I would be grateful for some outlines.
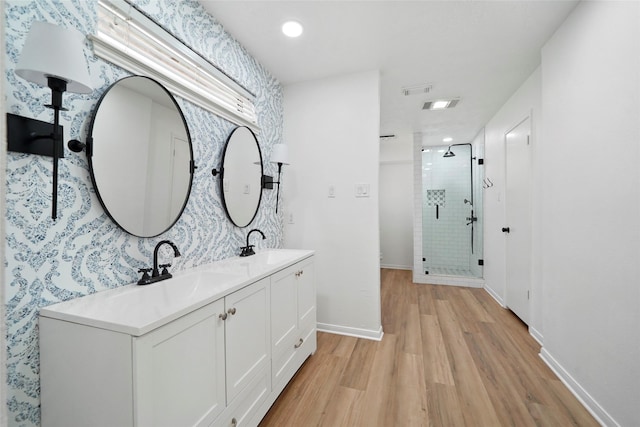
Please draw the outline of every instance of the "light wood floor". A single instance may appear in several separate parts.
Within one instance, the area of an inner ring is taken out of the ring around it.
[[[410,271],[382,269],[382,315],[384,336],[381,342],[323,333],[318,333],[318,351],[304,364],[259,426],[290,426],[294,427],[325,426],[401,427],[410,426],[598,426],[596,422],[542,361],[538,355],[540,347],[528,333],[525,325],[509,311],[502,308],[482,289],[412,284]]]

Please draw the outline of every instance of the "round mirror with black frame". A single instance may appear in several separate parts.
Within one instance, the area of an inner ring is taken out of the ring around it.
[[[223,156],[221,180],[221,189],[223,204],[228,217],[234,225],[241,228],[249,225],[257,214],[262,195],[262,183],[263,167],[261,151],[256,137],[252,130],[245,126],[241,126],[234,129],[227,139]]]
[[[92,181],[100,202],[108,215],[116,224],[129,233],[139,237],[154,237],[170,229],[180,217],[186,205],[191,189],[194,168],[192,144],[186,121],[174,97],[158,82],[148,77],[134,76],[119,80],[107,89],[99,101],[90,124],[87,151]]]

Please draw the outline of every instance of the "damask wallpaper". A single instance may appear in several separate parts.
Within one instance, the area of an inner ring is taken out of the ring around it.
[[[6,216],[5,281],[7,326],[8,416],[10,426],[36,426],[40,425],[39,384],[38,314],[40,307],[103,290],[132,283],[138,279],[138,269],[150,265],[154,245],[164,238],[176,243],[183,255],[173,261],[172,271],[183,270],[238,254],[248,230],[235,228],[224,214],[218,181],[211,174],[211,169],[219,167],[226,138],[235,125],[177,97],[186,118],[192,138],[196,169],[191,195],[183,215],[172,229],[160,236],[149,239],[135,237],[118,228],[103,211],[92,186],[85,152],[74,153],[65,148],[65,158],[59,162],[58,220],[50,219],[52,158],[8,152]],[[135,6],[255,94],[260,132],[258,138],[264,158],[268,160],[273,144],[282,142],[282,89],[279,83],[258,63],[194,0],[133,0]],[[6,67],[5,76],[7,112],[52,122],[52,112],[43,106],[50,101],[50,92],[15,76],[14,69],[32,21],[39,20],[79,29],[84,34],[92,33],[96,23],[97,0],[7,0],[5,4]],[[94,56],[88,40],[85,49],[94,90],[90,95],[65,94],[63,102],[68,111],[61,114],[65,141],[75,138],[85,141],[90,115],[102,93],[113,83],[129,73]],[[260,247],[280,247],[282,239],[282,219],[275,214],[275,192],[266,190],[263,194],[260,210],[250,227],[264,230],[268,240],[256,242]],[[272,175],[277,171],[272,164],[265,162],[265,173]]]

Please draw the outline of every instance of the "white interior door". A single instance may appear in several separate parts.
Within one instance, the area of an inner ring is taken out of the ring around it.
[[[506,217],[507,223],[504,230],[506,239],[506,305],[522,320],[528,324],[529,320],[529,298],[531,286],[532,231],[531,196],[531,119],[527,118],[506,134],[505,140],[506,162],[506,188],[505,192],[506,206]]]

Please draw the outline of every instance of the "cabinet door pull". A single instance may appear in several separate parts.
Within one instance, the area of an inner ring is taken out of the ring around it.
[[[219,318],[224,321],[225,320],[227,319],[227,313],[223,313],[219,315]]]
[[[237,421],[236,418],[232,418],[231,422],[231,426],[234,427],[238,426],[237,425]]]
[[[295,350],[296,349],[301,347],[303,343],[304,342],[302,338],[300,338],[297,344],[294,345]]]
[[[235,315],[236,313],[236,308],[234,307],[229,309],[228,308],[227,313],[228,313],[232,315]]]

